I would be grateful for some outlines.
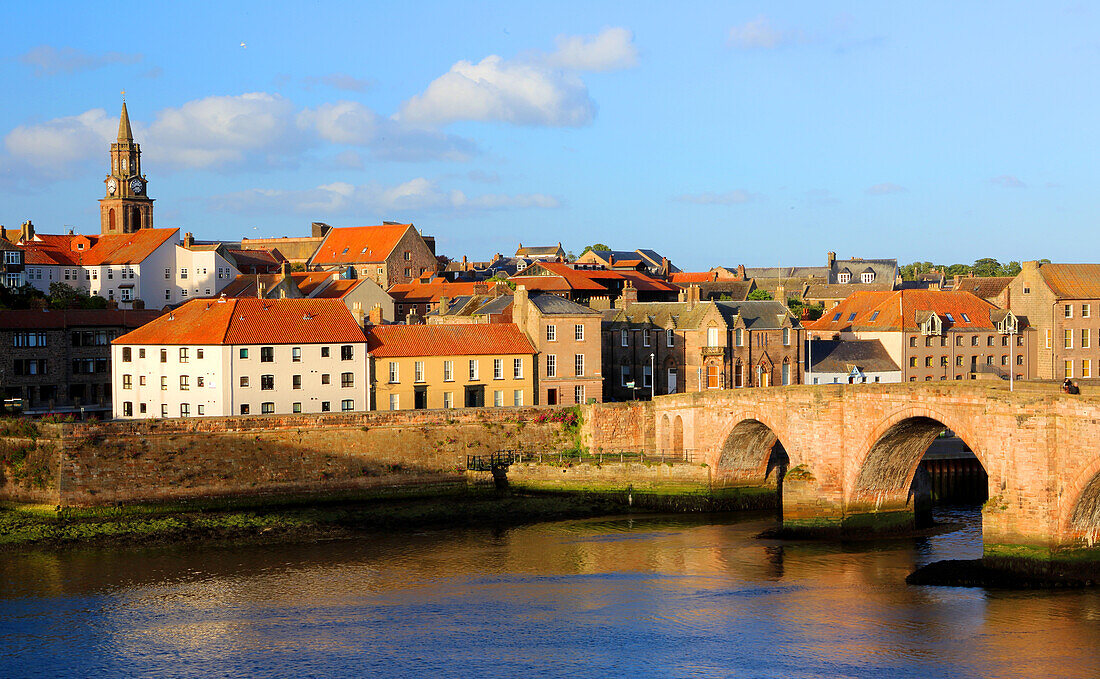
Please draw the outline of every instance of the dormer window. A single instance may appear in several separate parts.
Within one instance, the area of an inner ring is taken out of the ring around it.
[[[861,282],[866,284],[867,283],[871,283],[874,281],[875,275],[873,272],[866,272],[861,274]]]
[[[851,274],[846,272],[838,274],[838,282],[842,284],[846,284],[850,282],[851,278]]]
[[[948,314],[945,314],[948,321],[952,323],[956,321],[951,313],[946,313]]]
[[[962,317],[964,322],[970,323],[972,321],[971,320],[967,314],[963,312]]]
[[[872,314],[869,320],[873,322],[874,321],[876,320],[880,312],[877,310],[872,313]]]
[[[840,313],[842,312],[837,312],[833,317],[833,319],[832,319],[834,322],[839,320],[842,314]]]
[[[345,247],[340,254],[345,255],[348,253],[349,249],[350,248]]]

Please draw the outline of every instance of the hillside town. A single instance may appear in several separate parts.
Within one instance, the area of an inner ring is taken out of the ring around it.
[[[1100,366],[1100,323],[1094,322],[1090,308],[1100,305],[1100,264],[1065,264],[1037,261],[953,273],[885,258],[841,257],[831,251],[805,266],[763,267],[727,262],[702,271],[682,271],[670,256],[639,243],[592,244],[575,257],[562,243],[502,244],[497,253],[439,253],[435,239],[410,222],[360,226],[304,225],[301,235],[206,242],[176,228],[157,227],[139,150],[124,103],[100,202],[99,233],[42,232],[31,220],[0,231],[0,341],[8,350],[0,370],[4,406],[31,415],[66,414],[103,418],[158,418],[574,404],[647,399],[660,395],[717,389],[968,380],[1089,380]]]

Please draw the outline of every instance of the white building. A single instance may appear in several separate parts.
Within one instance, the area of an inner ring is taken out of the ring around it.
[[[48,294],[50,283],[60,282],[94,295],[118,302],[121,308],[129,308],[135,300],[141,299],[147,307],[154,308],[177,304],[198,297],[215,295],[240,273],[232,260],[217,249],[190,250],[179,243],[178,229],[150,229],[117,235],[33,234],[19,244],[25,254],[25,278],[27,283]]]
[[[340,299],[224,299],[197,299],[112,342],[112,372],[113,412],[114,418],[145,418],[310,413],[369,410],[369,366],[365,333]]]
[[[901,369],[893,360],[880,340],[849,340],[810,340],[806,342],[806,354],[809,365],[805,375],[807,384],[853,384],[876,383],[900,383],[903,378]]]

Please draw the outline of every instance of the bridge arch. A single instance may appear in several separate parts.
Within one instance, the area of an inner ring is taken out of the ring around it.
[[[1059,527],[1064,537],[1073,540],[1082,540],[1091,547],[1100,541],[1100,456],[1085,467],[1069,485],[1069,490],[1075,493],[1062,516]]]
[[[754,413],[735,417],[732,421],[736,422],[724,438],[721,448],[717,451],[716,470],[720,476],[746,479],[751,478],[765,478],[775,464],[781,463],[785,467],[789,462],[788,454],[781,440],[777,429],[769,423],[768,419]]]

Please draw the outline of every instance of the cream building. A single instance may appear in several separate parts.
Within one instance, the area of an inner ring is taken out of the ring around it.
[[[194,300],[144,326],[113,341],[111,366],[114,418],[144,418],[311,413],[368,410],[369,367],[365,334],[345,305],[338,299],[224,299]]]

